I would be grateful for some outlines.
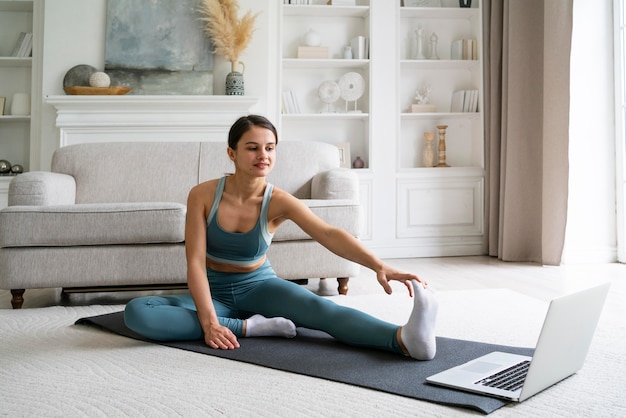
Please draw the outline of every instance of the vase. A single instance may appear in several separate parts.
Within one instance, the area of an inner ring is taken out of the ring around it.
[[[227,74],[226,80],[225,91],[225,95],[234,95],[243,96],[245,91],[244,84],[244,75],[245,65],[241,62],[231,62],[231,72]],[[241,71],[238,71],[239,64],[241,64]]]
[[[357,156],[355,160],[353,161],[352,166],[354,168],[364,168],[365,163],[364,162],[360,157],[361,156]]]
[[[470,8],[471,6],[471,0],[459,0],[459,4],[461,8]]]

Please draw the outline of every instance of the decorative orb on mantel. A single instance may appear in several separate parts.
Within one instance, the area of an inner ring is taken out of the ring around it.
[[[104,72],[94,72],[89,78],[89,83],[91,87],[110,87],[110,85],[111,81],[109,76]]]

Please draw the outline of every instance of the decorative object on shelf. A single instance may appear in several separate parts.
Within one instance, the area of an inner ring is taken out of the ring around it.
[[[245,70],[245,66],[243,62],[238,62],[241,66],[241,72],[234,70],[227,74],[225,88],[225,95],[232,95],[243,96],[245,92],[244,78],[243,73]]]
[[[11,172],[11,165],[9,161],[5,160],[0,160],[0,174],[6,174]]]
[[[352,49],[352,55],[354,59],[369,59],[369,42],[367,37],[361,36],[357,36],[350,41],[351,51]]]
[[[99,71],[93,66],[84,64],[80,64],[75,66],[68,70],[64,77],[63,82],[63,87],[84,86],[90,86],[89,82],[91,75]]]
[[[25,93],[15,93],[12,98],[11,111],[11,115],[21,116],[25,116],[30,115],[30,98],[29,94]]]
[[[322,102],[326,104],[326,112],[331,114],[331,105],[339,99],[341,92],[340,88],[337,82],[330,80],[328,80],[321,83],[318,88],[318,96]]]
[[[357,109],[357,100],[363,95],[365,82],[363,77],[358,72],[350,72],[345,74],[340,78],[338,83],[340,90],[340,97],[346,101],[346,112],[360,113],[361,111]],[[352,101],[354,102],[354,110],[348,110],[348,102]]]
[[[422,163],[423,167],[434,167],[434,159],[435,155],[433,146],[435,135],[433,132],[424,132],[424,148],[422,154]]]
[[[336,146],[338,148],[340,160],[340,166],[344,168],[350,168],[351,166],[351,158],[350,143],[348,142],[340,142],[342,143],[337,143]]]
[[[417,59],[425,59],[427,58],[424,52],[424,31],[421,25],[419,25],[417,29],[415,31],[415,54],[414,58]]]
[[[11,172],[14,174],[19,174],[23,173],[24,170],[22,165],[18,164],[13,164],[11,168]]]
[[[424,84],[420,89],[416,90],[415,103],[410,106],[409,112],[414,113],[421,113],[436,112],[437,106],[429,103],[429,97],[431,90],[431,86],[428,84]]]
[[[92,87],[110,87],[111,81],[109,75],[104,72],[94,72],[89,78],[89,85]]]
[[[353,55],[351,46],[346,46],[344,47],[343,58],[346,59],[352,59],[353,57]]]
[[[123,95],[129,93],[132,89],[131,87],[123,86],[99,87],[75,86],[69,86],[63,88],[67,95]]]
[[[0,97],[0,116],[4,115],[4,113],[6,102],[6,97]]]
[[[321,38],[320,34],[311,28],[310,28],[308,32],[304,35],[303,39],[306,46],[317,47],[321,45]]]
[[[450,167],[446,162],[446,148],[445,137],[446,133],[447,125],[437,125],[439,135],[438,154],[438,163],[435,167]]]
[[[439,60],[440,58],[438,55],[437,50],[438,36],[433,32],[430,38],[431,50],[431,52],[430,59],[435,60]]]
[[[205,23],[204,32],[210,36],[216,52],[231,62],[231,72],[227,77],[227,94],[244,95],[243,73],[239,73],[240,56],[251,41],[254,30],[254,24],[258,14],[253,14],[249,10],[240,18],[238,18],[239,5],[236,0],[202,0],[199,10],[202,16],[200,20]]]
[[[298,46],[297,53],[297,58],[304,59],[328,59],[329,56],[328,47],[320,46]]]
[[[471,6],[472,1],[470,0],[459,0],[459,4],[461,8],[470,8]]]
[[[353,162],[352,165],[353,168],[357,169],[364,168],[365,164],[363,160],[359,157],[361,156],[357,156]]]

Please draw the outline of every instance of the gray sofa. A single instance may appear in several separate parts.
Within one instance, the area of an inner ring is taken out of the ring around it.
[[[196,184],[232,172],[232,162],[227,158],[226,143],[206,142],[183,143],[169,142],[126,142],[74,145],[58,149],[53,156],[51,172],[29,172],[14,177],[9,188],[9,206],[0,211],[0,288],[11,290],[13,308],[21,308],[25,289],[40,288],[60,288],[66,292],[104,291],[135,289],[185,287],[186,267],[184,248],[184,228],[187,192]],[[268,180],[301,199],[320,217],[358,237],[361,223],[357,175],[350,170],[341,168],[336,147],[325,143],[290,141],[280,141],[277,148],[277,163]],[[305,280],[309,278],[339,278],[339,292],[346,295],[348,278],[358,274],[358,265],[336,256],[314,241],[294,224],[288,221],[275,234],[268,256],[278,275],[287,280]]]

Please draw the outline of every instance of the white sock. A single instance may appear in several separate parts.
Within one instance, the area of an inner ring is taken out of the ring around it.
[[[436,349],[435,325],[438,307],[438,303],[431,291],[424,288],[422,284],[413,279],[412,283],[414,290],[414,307],[407,323],[401,330],[401,339],[412,358],[419,360],[430,360],[435,357]]]
[[[295,337],[296,333],[296,326],[291,320],[281,317],[267,318],[257,313],[246,320],[246,337],[264,337],[273,336],[289,338]]]

